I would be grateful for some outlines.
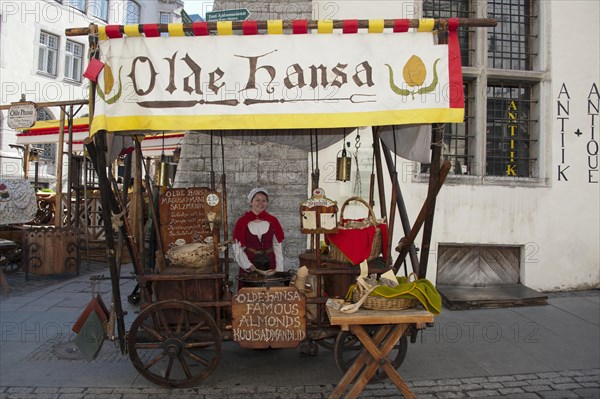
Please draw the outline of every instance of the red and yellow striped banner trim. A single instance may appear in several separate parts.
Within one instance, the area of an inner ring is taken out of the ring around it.
[[[243,35],[270,34],[331,34],[337,31],[344,34],[355,34],[362,30],[374,34],[388,32],[401,33],[414,29],[420,32],[430,32],[438,29],[442,20],[427,18],[423,19],[382,19],[360,20],[296,20],[286,21],[280,20],[258,21],[249,20],[241,21],[195,22],[191,24],[174,23],[164,24],[114,25],[98,26],[98,40],[104,40],[116,38],[141,36],[152,37],[159,37],[163,33],[173,36],[186,36],[184,35],[205,36],[211,34],[222,35],[231,35],[238,31]],[[457,23],[458,19],[447,19]]]

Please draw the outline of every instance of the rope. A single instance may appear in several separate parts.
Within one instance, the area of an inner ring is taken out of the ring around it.
[[[122,210],[121,213],[117,214],[113,214],[111,217],[111,224],[114,230],[116,230],[120,229],[121,226],[122,228],[123,223],[121,219],[125,212],[125,210]]]

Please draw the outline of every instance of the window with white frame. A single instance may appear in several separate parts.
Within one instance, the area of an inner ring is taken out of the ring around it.
[[[126,4],[125,13],[125,24],[138,24],[140,20],[141,9],[140,5],[136,2],[131,0],[128,0]]]
[[[89,5],[90,14],[95,17],[104,21],[108,21],[108,0],[92,0]]]
[[[58,36],[42,31],[40,34],[39,39],[38,70],[39,72],[46,73],[55,76],[57,75],[57,66],[58,44],[59,40]]]
[[[172,22],[172,14],[167,12],[160,12],[160,14],[159,18],[160,24],[168,24]]]
[[[64,73],[66,79],[72,80],[77,82],[81,82],[82,78],[83,50],[83,45],[73,41],[67,40],[66,44],[65,53],[65,69]]]
[[[86,10],[86,0],[67,0],[66,5],[68,5],[80,11],[85,12]]]
[[[465,119],[462,124],[445,124],[443,148],[443,158],[451,161],[453,165],[451,174],[479,176],[485,181],[492,181],[486,177],[502,178],[540,178],[539,161],[539,124],[537,119],[539,92],[542,73],[535,69],[537,54],[534,50],[539,46],[538,19],[538,0],[423,0],[423,16],[438,18],[458,17],[463,18],[495,18],[498,22],[495,28],[459,28],[459,39],[461,46],[465,95]],[[476,40],[477,35],[487,35],[487,41]],[[422,165],[422,171],[427,172],[430,165]]]

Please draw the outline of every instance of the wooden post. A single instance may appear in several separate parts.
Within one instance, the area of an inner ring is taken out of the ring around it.
[[[63,159],[64,147],[63,149],[64,137],[65,109],[64,106],[61,106],[59,125],[59,133],[57,149],[57,158],[56,181],[55,214],[54,221],[54,225],[59,228],[62,227],[62,187],[63,165]]]
[[[397,192],[397,204],[404,235],[407,236],[411,230],[411,226],[409,218],[399,183],[397,178],[397,174],[392,175],[392,171],[394,170],[394,164],[392,158],[391,151],[383,144],[382,149],[394,188]],[[408,254],[409,254],[413,272],[418,274],[419,262],[414,244],[411,243]],[[406,253],[402,256],[399,256],[396,260],[394,267],[396,271],[399,269],[400,264],[404,261]],[[391,230],[388,234],[392,235]]]
[[[111,275],[111,280],[113,303],[116,318],[119,343],[121,353],[125,353],[126,349],[125,344],[125,333],[124,314],[121,301],[120,280],[116,260],[114,233],[111,222],[112,218],[111,206],[109,196],[112,191],[107,177],[106,146],[105,132],[101,131],[94,136],[95,144],[91,141],[85,144],[89,153],[95,153],[96,162],[95,166],[100,189],[100,197],[102,209],[102,213],[106,243],[107,261]]]
[[[404,258],[409,250],[425,220],[428,213],[435,204],[435,199],[451,167],[451,162],[445,159],[438,173],[439,175],[437,184],[433,191],[427,197],[416,219],[410,232],[405,237],[400,240],[397,249],[400,253],[399,258]]]
[[[387,218],[386,206],[385,201],[385,188],[383,180],[383,170],[381,158],[380,140],[379,127],[372,127],[373,137],[373,145],[376,168],[378,189],[379,194],[380,208],[380,213],[382,218]],[[393,231],[393,226],[389,226],[390,231]]]
[[[442,148],[445,124],[433,124],[432,129],[431,158],[428,194],[428,198],[432,198],[428,208],[424,224],[421,249],[418,278],[426,278],[428,260],[429,256],[432,231],[435,211],[436,196],[435,189],[439,186],[440,166],[442,154]],[[448,44],[447,19],[440,23],[440,29],[438,33],[438,44]]]

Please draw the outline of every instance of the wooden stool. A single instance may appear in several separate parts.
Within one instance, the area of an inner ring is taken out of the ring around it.
[[[327,311],[331,325],[339,325],[343,331],[351,331],[361,342],[363,349],[328,398],[335,399],[341,398],[345,391],[349,388],[346,398],[351,399],[357,398],[364,389],[379,367],[381,367],[390,379],[407,399],[417,399],[391,363],[387,356],[404,333],[409,325],[432,322],[434,318],[431,312],[419,309],[410,309],[399,311],[385,311],[360,309],[355,313],[350,314],[342,313],[337,310],[327,307]],[[364,328],[363,325],[382,325],[372,338]]]

